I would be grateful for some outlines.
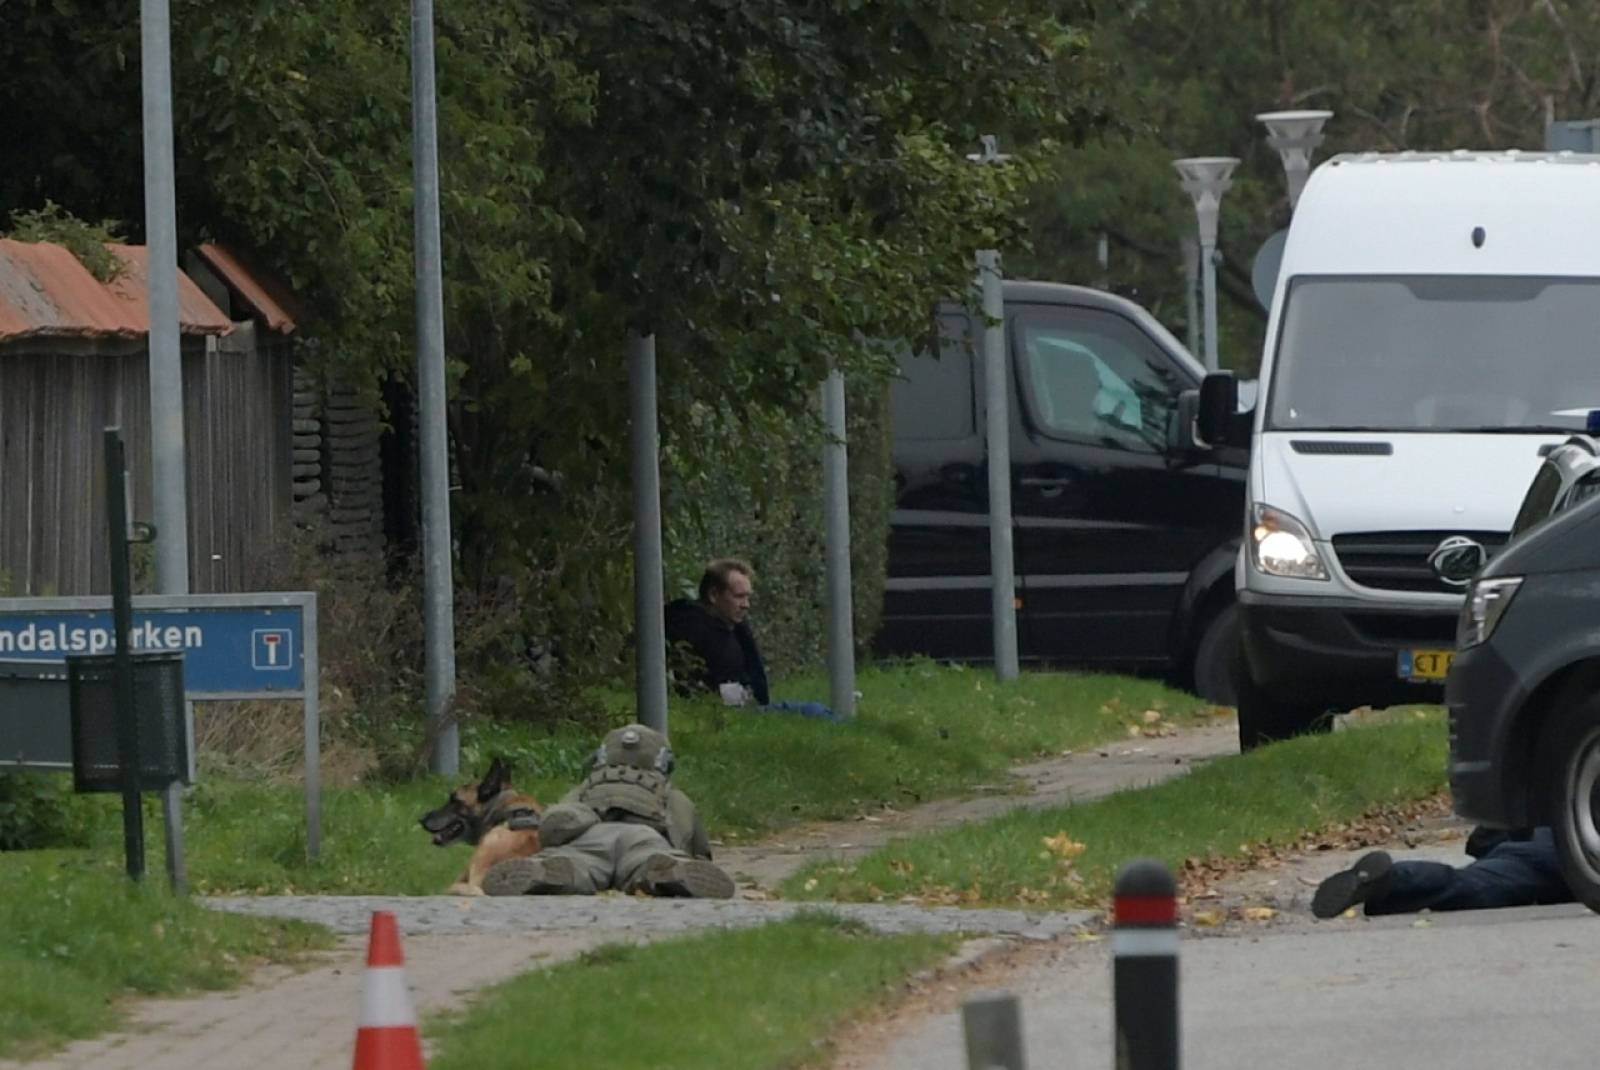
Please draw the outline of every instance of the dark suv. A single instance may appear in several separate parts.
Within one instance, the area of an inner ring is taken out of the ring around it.
[[[1069,285],[1008,280],[1004,284],[1004,324],[1011,397],[1008,419],[1019,654],[1025,662],[1166,673],[1208,699],[1231,705],[1237,648],[1233,569],[1241,536],[1247,451],[1234,446],[1206,447],[1193,434],[1203,368],[1147,310],[1110,293]],[[983,325],[964,307],[948,303],[937,310],[940,355],[905,352],[892,399],[895,484],[883,625],[875,643],[879,653],[982,661],[992,657],[985,383],[972,354]]]
[[[1450,782],[1456,813],[1487,826],[1510,828],[1551,825],[1566,878],[1577,898],[1600,912],[1600,438],[1578,435],[1550,452],[1528,491],[1514,525],[1510,544],[1486,566],[1469,590],[1460,622],[1456,652],[1447,679],[1445,696],[1450,718]]]

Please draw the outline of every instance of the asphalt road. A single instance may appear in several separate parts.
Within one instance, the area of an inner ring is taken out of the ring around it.
[[[1577,905],[1375,919],[1347,918],[1184,938],[1180,971],[1183,1065],[1191,1070],[1297,1066],[1327,1070],[1366,1070],[1384,1066],[1559,1070],[1593,1068],[1600,1056],[1600,919]],[[1073,944],[1007,987],[1022,999],[1023,1026],[1030,1067],[1111,1068],[1112,1062],[1111,964],[1107,942]],[[870,1065],[882,1070],[967,1070],[958,1011],[910,1023]]]

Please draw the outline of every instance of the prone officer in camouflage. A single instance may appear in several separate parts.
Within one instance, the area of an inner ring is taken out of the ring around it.
[[[633,724],[609,732],[597,750],[591,771],[581,783],[543,813],[540,826],[541,850],[536,855],[502,861],[488,871],[482,885],[488,895],[555,894],[588,894],[611,889],[662,896],[728,898],[735,892],[734,881],[712,862],[707,833],[690,798],[669,783],[675,760],[664,736],[645,725]]]

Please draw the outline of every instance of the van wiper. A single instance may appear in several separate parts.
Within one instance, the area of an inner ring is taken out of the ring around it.
[[[1494,425],[1490,426],[1440,428],[1430,428],[1425,430],[1441,432],[1485,434],[1535,434],[1568,435],[1582,432],[1581,428],[1546,425]]]

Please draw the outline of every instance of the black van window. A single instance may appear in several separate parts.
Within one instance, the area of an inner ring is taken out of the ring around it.
[[[1600,495],[1600,471],[1590,473],[1579,480],[1571,489],[1563,508],[1568,509],[1574,508],[1580,504]]]
[[[1178,390],[1176,376],[1161,349],[1134,325],[1113,313],[1088,309],[1032,312],[1022,317],[1017,342],[1021,350],[1025,385],[1035,423],[1049,435],[1153,453],[1163,449]]]
[[[941,353],[937,360],[925,352],[903,351],[900,362],[901,378],[894,382],[891,392],[891,417],[897,436],[907,440],[940,441],[965,439],[976,434],[973,389],[973,358],[967,316],[940,315],[937,319]]]
[[[1555,464],[1547,460],[1540,468],[1526,493],[1512,526],[1511,536],[1516,536],[1551,515],[1563,483],[1561,469]]]

